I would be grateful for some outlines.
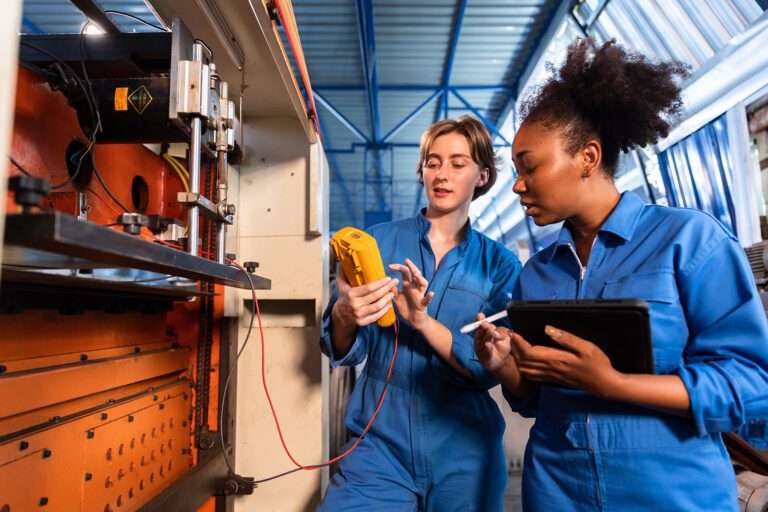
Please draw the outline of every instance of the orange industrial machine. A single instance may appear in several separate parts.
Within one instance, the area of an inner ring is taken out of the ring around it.
[[[216,495],[249,491],[229,478],[216,427],[222,400],[219,383],[227,377],[236,339],[222,321],[224,287],[269,288],[269,281],[228,264],[224,239],[235,212],[227,197],[227,165],[237,159],[234,106],[204,44],[197,42],[177,19],[172,31],[153,33],[22,37],[12,147],[6,163],[9,183],[0,308],[0,511],[57,510],[213,510]],[[168,155],[168,143],[188,141],[185,159]],[[224,405],[224,425],[231,426],[232,408]]]

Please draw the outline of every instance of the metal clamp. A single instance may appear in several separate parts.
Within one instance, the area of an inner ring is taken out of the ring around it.
[[[200,213],[209,220],[232,225],[234,221],[235,205],[231,204],[218,204],[214,203],[201,194],[192,192],[178,192],[177,199],[179,203],[188,206],[195,206],[200,208]]]
[[[234,495],[249,495],[253,494],[254,490],[259,485],[254,482],[254,477],[244,477],[237,475],[233,475],[225,481],[223,488],[224,494],[229,496]]]

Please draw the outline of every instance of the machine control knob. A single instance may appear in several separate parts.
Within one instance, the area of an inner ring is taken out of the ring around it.
[[[14,199],[16,203],[24,208],[39,207],[42,197],[50,195],[50,182],[46,179],[23,175],[11,177],[8,182],[8,188],[15,193]]]
[[[124,232],[134,235],[138,235],[141,231],[141,226],[147,226],[149,222],[148,216],[137,213],[124,213],[117,217],[117,224],[123,227]]]
[[[254,273],[257,268],[259,267],[259,263],[257,262],[250,261],[248,262],[244,262],[243,267],[250,273]]]

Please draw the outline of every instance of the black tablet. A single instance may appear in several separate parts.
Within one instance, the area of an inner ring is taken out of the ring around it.
[[[544,332],[545,326],[549,325],[571,333],[583,339],[593,342],[603,350],[609,358],[614,368],[623,373],[655,373],[648,305],[645,301],[637,299],[597,299],[589,300],[511,301],[507,308],[512,329],[533,345],[541,345],[562,348]]]

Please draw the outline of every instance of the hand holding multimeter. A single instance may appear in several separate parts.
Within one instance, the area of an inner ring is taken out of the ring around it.
[[[343,300],[347,316],[354,318],[356,325],[361,326],[377,321],[380,327],[389,327],[394,323],[396,318],[391,301],[397,292],[397,280],[391,279],[387,281],[382,260],[375,239],[363,231],[350,227],[338,230],[329,243],[339,263],[339,289],[340,299]],[[352,287],[351,291],[346,286]]]

